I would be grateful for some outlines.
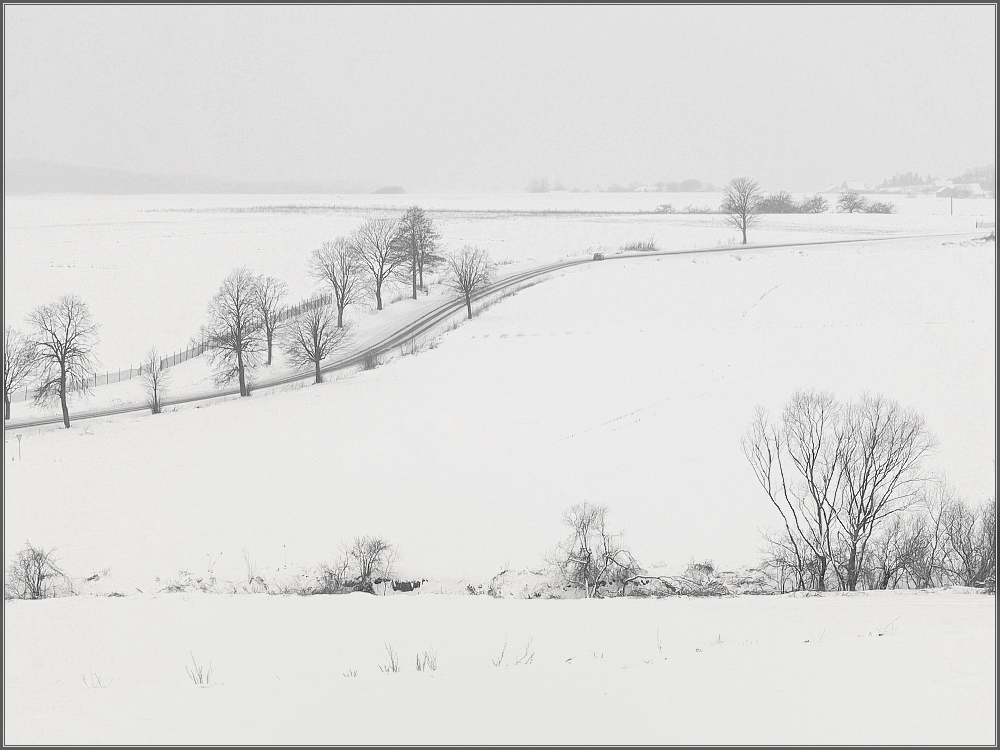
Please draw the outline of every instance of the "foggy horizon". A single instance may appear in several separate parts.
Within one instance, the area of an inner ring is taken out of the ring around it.
[[[400,185],[408,192],[520,192],[536,178],[577,190],[694,179],[719,186],[739,174],[756,178],[765,189],[809,192],[852,179],[874,184],[903,171],[947,178],[995,162],[995,6],[975,6],[486,7],[234,6],[197,7],[73,6],[5,6],[5,162],[26,159],[151,175],[197,177],[229,182]]]

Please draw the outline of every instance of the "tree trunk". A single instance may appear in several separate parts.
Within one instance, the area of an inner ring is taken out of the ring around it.
[[[272,362],[272,349],[273,329],[269,328],[266,330],[267,344],[267,360],[266,365],[270,366]]]
[[[67,430],[70,426],[69,414],[67,402],[67,379],[64,366],[61,365],[59,393],[64,426]]]
[[[423,275],[423,268],[424,264],[422,254],[418,258],[419,285],[422,290],[424,288]]]
[[[378,284],[375,289],[377,304],[377,310],[380,311],[383,309],[382,305],[381,288],[381,284]]]
[[[8,394],[5,392],[4,396],[5,412],[5,421],[10,419],[11,409],[11,402]]]
[[[473,316],[472,312],[471,303],[471,297],[468,295],[466,295],[466,299],[468,315],[468,319],[471,320]]]
[[[337,321],[338,328],[343,328],[343,320],[344,306],[338,302],[337,308],[338,312],[338,323]]]
[[[816,591],[825,591],[826,589],[825,581],[828,565],[828,560],[824,557],[818,558],[819,564],[818,579],[816,583]]]
[[[243,397],[247,395],[246,390],[246,385],[243,361],[242,352],[241,350],[237,349],[237,361],[239,382],[240,396]]]
[[[746,222],[744,218],[744,222],[742,228],[742,244],[746,245],[747,243],[747,231]]]
[[[411,258],[412,293],[412,299],[417,300],[417,253],[413,251]]]
[[[846,581],[846,586],[848,591],[855,591],[858,577],[857,568],[857,549],[852,545],[847,566]]]
[[[318,358],[314,360],[315,368],[315,383],[322,383],[322,376],[320,366],[320,361]]]

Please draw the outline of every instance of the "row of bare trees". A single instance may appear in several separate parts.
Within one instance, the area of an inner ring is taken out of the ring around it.
[[[980,511],[959,500],[946,486],[934,483],[922,470],[923,460],[936,443],[922,416],[882,396],[863,395],[857,402],[841,403],[830,393],[803,390],[793,395],[777,422],[770,422],[765,411],[759,408],[744,438],[742,447],[762,488],[782,519],[783,531],[770,538],[770,562],[784,588],[823,590],[833,586],[848,591],[904,585],[924,587],[945,582],[983,585],[995,570],[995,502]]]
[[[383,310],[383,291],[387,286],[409,281],[412,299],[417,299],[418,289],[425,289],[424,274],[436,270],[444,270],[444,283],[466,299],[469,315],[471,319],[471,298],[491,284],[493,265],[486,252],[469,245],[456,252],[447,253],[442,250],[440,232],[425,211],[417,206],[412,206],[398,220],[387,217],[372,217],[363,222],[351,235],[326,242],[312,253],[309,262],[309,274],[332,289],[338,312],[338,326],[342,327],[345,307],[358,303],[370,296],[374,299],[376,310]]]
[[[327,305],[311,306],[298,316],[289,316],[286,303],[288,284],[274,277],[256,274],[243,266],[231,272],[208,304],[208,318],[201,331],[201,339],[206,343],[218,386],[237,382],[241,396],[248,396],[252,387],[251,372],[259,366],[272,364],[275,344],[282,345],[293,365],[314,367],[316,382],[322,382],[321,362],[348,341],[343,311],[372,295],[377,310],[382,310],[384,289],[408,279],[413,299],[424,285],[424,273],[443,269],[443,283],[464,299],[471,320],[473,299],[491,284],[494,266],[486,252],[470,245],[451,253],[443,253],[438,229],[423,209],[414,205],[398,219],[375,217],[365,220],[352,235],[324,243],[309,259],[309,273],[331,289],[337,313]],[[89,390],[89,381],[97,365],[94,354],[99,332],[86,303],[76,295],[65,295],[52,304],[39,306],[28,316],[28,334],[5,326],[4,353],[4,389],[5,419],[10,419],[11,396],[33,378],[37,380],[36,403],[59,402],[65,427],[70,427],[68,401],[71,392]],[[159,414],[170,378],[160,367],[156,347],[149,349],[140,368],[151,411]]]
[[[440,244],[440,233],[422,208],[413,206],[399,219],[378,216],[366,219],[351,235],[328,241],[310,255],[308,273],[331,290],[336,312],[329,306],[316,306],[293,318],[288,318],[283,300],[288,286],[272,277],[262,277],[241,266],[228,275],[208,306],[208,319],[200,334],[207,344],[218,386],[238,381],[241,396],[250,395],[252,371],[260,365],[266,351],[266,365],[272,364],[272,342],[280,342],[293,365],[313,367],[317,384],[322,381],[321,362],[348,342],[349,332],[343,316],[346,308],[372,298],[378,311],[383,309],[384,290],[408,280],[415,300],[418,288],[424,288],[424,271],[443,270],[443,283],[464,299],[471,320],[473,299],[491,284],[494,265],[485,251],[469,245],[454,253],[443,253]]]

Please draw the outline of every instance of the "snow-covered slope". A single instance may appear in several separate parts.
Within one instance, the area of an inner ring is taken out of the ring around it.
[[[265,571],[317,564],[335,557],[341,542],[358,534],[378,533],[400,546],[402,574],[413,576],[488,578],[503,568],[536,566],[562,537],[561,510],[582,500],[607,504],[641,561],[681,565],[692,557],[713,559],[723,567],[755,562],[760,530],[776,521],[740,450],[740,439],[757,404],[777,412],[797,388],[823,388],[849,399],[868,389],[921,411],[941,444],[927,466],[943,472],[974,501],[992,491],[995,444],[995,245],[905,241],[890,243],[597,262],[520,292],[438,339],[437,346],[337,382],[169,413],[79,424],[70,429],[5,436],[5,540],[9,551],[28,541],[57,551],[66,568],[78,576],[108,569],[118,591],[149,590],[181,569],[239,579],[242,548],[249,548]]]

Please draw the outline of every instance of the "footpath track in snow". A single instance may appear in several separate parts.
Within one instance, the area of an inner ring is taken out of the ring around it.
[[[501,278],[477,296],[477,301],[515,288],[519,285],[553,273],[580,265],[627,259],[698,254],[770,250],[802,247],[897,241],[978,235],[982,230],[967,230],[959,232],[913,235],[895,235],[757,245],[719,246],[677,251],[632,252],[606,256],[604,260],[596,261],[589,257],[563,260],[529,269]],[[457,297],[434,308],[386,335],[380,340],[344,357],[321,367],[321,372],[326,373],[341,371],[362,365],[366,359],[388,352],[428,333],[465,308],[464,298]],[[77,412],[70,415],[72,421],[93,419],[149,410],[146,404],[132,404]],[[163,406],[173,406],[238,395],[240,389],[214,389],[177,398],[164,400]],[[254,390],[278,387],[314,378],[312,369],[260,381]],[[5,422],[4,430],[28,428],[62,423],[62,416],[55,415],[46,417]]]

